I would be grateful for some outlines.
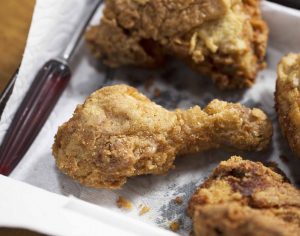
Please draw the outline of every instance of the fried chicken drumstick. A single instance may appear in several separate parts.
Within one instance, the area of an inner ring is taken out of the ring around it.
[[[278,76],[276,87],[275,99],[276,101],[276,109],[278,116],[280,125],[283,133],[286,137],[288,141],[290,147],[296,156],[300,158],[300,97],[300,54],[289,54],[281,60],[278,66],[277,72]]]
[[[99,25],[91,27],[86,36],[87,43],[93,54],[107,65],[113,67],[118,67],[124,65],[132,65],[146,67],[155,67],[161,65],[165,60],[166,56],[174,56],[182,60],[200,73],[210,75],[214,81],[221,89],[249,87],[255,80],[256,74],[264,65],[264,59],[268,35],[268,29],[261,17],[259,6],[259,0],[113,0],[107,0],[105,6],[104,13]]]
[[[223,147],[245,150],[260,151],[268,145],[272,132],[272,126],[266,115],[259,109],[250,109],[241,105],[214,100],[203,110],[196,106],[187,110],[181,110],[169,111],[151,101],[135,89],[125,85],[116,85],[100,89],[87,98],[84,104],[77,107],[72,118],[59,128],[53,147],[53,152],[58,168],[63,172],[81,183],[92,187],[115,188],[121,187],[126,181],[128,177],[147,174],[163,174],[172,168],[175,156]]]
[[[204,182],[192,197],[189,204],[189,213],[193,220],[194,232],[196,236],[244,236],[248,235],[255,236],[295,236],[300,235],[300,191],[293,187],[281,173],[278,169],[273,170],[258,162],[248,161],[236,156],[222,162],[214,171],[210,178]]]

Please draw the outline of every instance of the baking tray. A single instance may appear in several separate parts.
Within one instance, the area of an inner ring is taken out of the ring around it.
[[[126,196],[130,193],[134,192],[136,207],[142,201],[152,209],[143,220],[147,221],[151,216],[152,212],[156,211],[160,213],[159,217],[155,216],[154,223],[162,227],[167,227],[166,220],[170,221],[179,217],[182,222],[187,222],[182,225],[183,229],[188,232],[190,225],[187,218],[182,214],[186,208],[187,200],[194,191],[196,186],[204,180],[219,161],[230,156],[226,153],[221,151],[213,154],[207,153],[201,158],[194,157],[185,159],[181,158],[176,161],[176,170],[171,172],[166,176],[143,176],[130,180],[124,188],[115,192],[103,190],[100,191],[89,189],[79,185],[54,169],[53,158],[49,158],[51,154],[49,145],[45,146],[49,153],[43,156],[36,156],[36,159],[25,158],[23,164],[18,168],[18,172],[12,177],[53,192],[57,191],[61,194],[67,195],[71,194],[86,201],[113,209],[115,205],[114,199],[116,195]],[[204,80],[197,81],[197,86],[193,86],[189,84],[194,79],[189,77],[188,70],[181,71],[176,69],[177,67],[176,61],[167,68],[162,75],[165,80],[157,80],[147,93],[147,86],[144,85],[144,78],[151,83],[151,76],[146,75],[141,78],[131,76],[127,78],[121,79],[126,73],[120,70],[114,71],[113,69],[110,76],[105,70],[101,72],[107,77],[103,82],[107,85],[116,82],[126,82],[133,86],[137,87],[156,102],[168,108],[173,108],[178,107],[185,108],[197,104],[204,106],[215,97],[233,102],[243,98],[243,92],[250,96],[250,99],[243,99],[242,103],[249,106],[268,107],[265,111],[269,114],[276,127],[276,135],[273,139],[278,139],[280,134],[276,120],[277,120],[273,107],[273,89],[259,90],[251,89],[247,91],[237,92],[233,94],[228,92],[226,96],[220,93],[213,88],[207,89],[204,88],[205,82]],[[273,70],[273,74],[262,73],[254,86],[259,86],[262,80],[265,80],[266,87],[270,87],[270,79],[273,86],[276,75],[274,70],[280,56],[273,51],[268,51],[268,61]],[[73,86],[79,85],[76,91],[80,97],[79,102],[73,102],[77,104],[86,97],[90,90],[94,90],[104,85],[99,83],[93,84],[88,88],[82,88],[78,82],[80,76],[88,74],[92,84],[97,78],[96,76],[92,77],[89,73],[80,74],[78,70],[74,74],[74,78],[71,82]],[[271,147],[266,153],[255,154],[244,156],[253,160],[265,160],[271,155],[279,157],[280,152],[274,153],[275,148]],[[179,194],[184,194],[184,203],[180,206],[176,206],[170,200]],[[155,96],[153,90],[157,84],[162,82],[165,87],[161,91],[160,96]],[[44,147],[33,145],[30,153],[26,157],[32,157],[41,149],[45,149]],[[300,177],[296,167],[300,164],[290,162],[288,166],[294,169],[292,174]],[[59,185],[45,183],[51,179],[47,177],[48,172],[52,174]],[[55,114],[65,115],[66,106],[53,112]],[[277,142],[281,150],[288,150],[286,143]],[[279,38],[280,30],[272,31],[273,38]],[[185,80],[174,80],[180,72],[184,76]],[[265,91],[258,99],[253,96],[260,91]],[[42,136],[49,130],[50,124],[44,129]],[[110,80],[112,76],[122,80],[114,81]],[[79,49],[77,59],[83,57]],[[270,20],[274,18],[273,13],[269,15]],[[44,163],[41,159],[49,160],[49,163]],[[43,175],[39,175],[40,171],[47,172]],[[67,119],[62,117],[60,124]],[[34,167],[34,170],[27,168],[29,166]],[[26,171],[30,171],[30,175],[26,175]],[[51,134],[51,143],[54,134]],[[69,97],[73,93],[67,93]],[[136,186],[142,186],[142,188],[136,188]],[[131,216],[135,213],[127,213]],[[284,153],[289,156],[291,153]],[[280,150],[277,145],[276,150]],[[202,172],[201,177],[198,172]],[[189,95],[191,92],[192,100]],[[40,138],[35,141],[41,141]],[[287,27],[279,27],[284,29]],[[197,92],[194,88],[198,88]],[[189,94],[185,93],[189,90]],[[180,181],[179,185],[175,185]],[[109,197],[109,201],[105,201]],[[71,115],[70,110],[68,115]],[[49,121],[51,124],[51,117]],[[55,123],[53,126],[57,127]]]

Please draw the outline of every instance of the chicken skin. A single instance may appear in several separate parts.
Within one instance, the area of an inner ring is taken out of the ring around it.
[[[222,235],[227,236],[262,236],[295,236],[300,235],[300,191],[293,187],[281,173],[271,169],[258,162],[248,161],[236,156],[222,162],[214,171],[210,178],[204,182],[192,197],[189,204],[189,213],[193,220],[194,232],[196,236],[217,236]]]
[[[277,72],[278,76],[276,87],[276,91],[275,95],[277,115],[278,115],[280,125],[283,133],[286,137],[288,141],[290,147],[296,156],[300,158],[300,97],[300,54],[289,54],[281,60],[278,66]]]
[[[63,172],[83,184],[91,187],[102,188],[119,188],[125,183],[128,177],[147,174],[163,174],[174,167],[173,163],[176,155],[181,155],[219,148],[229,148],[243,150],[260,151],[268,145],[272,134],[272,126],[265,113],[258,109],[250,109],[241,105],[214,100],[203,110],[198,106],[185,110],[169,111],[151,101],[135,89],[125,85],[116,85],[102,88],[88,97],[83,105],[77,107],[72,118],[60,127],[56,135],[53,147],[53,152],[58,168]]]
[[[268,29],[261,17],[259,6],[259,0],[113,0],[107,0],[105,6],[104,13],[99,25],[91,27],[86,34],[87,43],[93,54],[107,65],[114,68],[125,65],[132,65],[146,67],[156,67],[163,64],[167,56],[173,56],[180,59],[202,74],[210,75],[213,80],[221,89],[242,88],[251,86],[254,82],[257,73],[265,64],[264,60],[268,35]]]

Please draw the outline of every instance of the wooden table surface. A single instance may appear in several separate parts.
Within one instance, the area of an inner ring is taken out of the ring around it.
[[[33,11],[35,3],[35,0],[1,0],[0,3],[0,53],[1,51],[0,60],[0,94],[5,87],[8,81],[14,73],[18,67],[21,62],[22,57],[31,21]]]

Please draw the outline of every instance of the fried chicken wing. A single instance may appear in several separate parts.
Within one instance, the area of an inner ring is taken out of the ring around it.
[[[166,56],[170,55],[181,59],[193,68],[203,74],[208,74],[220,88],[241,88],[250,86],[254,81],[258,70],[264,66],[264,59],[268,34],[268,29],[261,17],[258,0],[157,0],[108,0],[106,4],[103,17],[99,25],[91,27],[85,37],[93,54],[98,58],[102,59],[105,64],[115,68],[124,65],[132,65],[148,67],[154,67],[162,64]]]
[[[283,133],[286,137],[288,141],[290,147],[296,156],[300,158],[300,97],[300,54],[289,54],[281,60],[278,66],[277,72],[278,76],[276,87],[275,97],[276,103],[276,109],[278,116],[280,125]]]
[[[172,168],[175,156],[223,147],[246,150],[260,151],[268,145],[272,132],[272,126],[265,113],[258,109],[250,109],[241,105],[214,100],[203,110],[198,106],[185,110],[169,111],[151,101],[135,89],[125,85],[116,85],[100,89],[87,98],[84,104],[77,107],[72,118],[60,127],[57,133],[53,147],[53,152],[58,168],[71,177],[86,185],[93,187],[117,188],[123,185],[128,177],[146,174],[163,174]]]
[[[281,174],[282,172],[269,168],[258,162],[244,160],[240,157],[234,156],[227,161],[223,161],[214,171],[210,178],[203,183],[195,193],[190,200],[189,207],[189,213],[193,220],[194,232],[196,236],[216,236],[220,235],[229,236],[241,236],[245,235],[260,236],[293,236],[300,235],[300,191],[295,188],[288,182],[286,177]]]

